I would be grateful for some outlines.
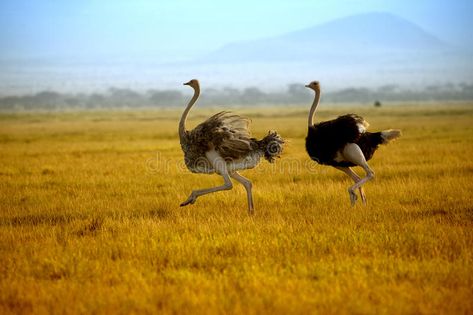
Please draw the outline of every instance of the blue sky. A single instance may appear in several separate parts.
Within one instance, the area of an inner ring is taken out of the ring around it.
[[[473,0],[399,0],[395,1],[373,0],[358,1],[352,0],[318,1],[313,0],[267,1],[241,0],[237,1],[185,0],[166,1],[148,0],[34,0],[1,0],[0,5],[0,58],[37,58],[42,57],[71,58],[75,57],[98,58],[105,56],[114,56],[118,58],[137,57],[157,57],[167,60],[192,58],[216,49],[229,42],[273,36],[315,25],[348,15],[373,11],[384,11],[394,13],[410,20],[443,39],[458,44],[473,39]]]

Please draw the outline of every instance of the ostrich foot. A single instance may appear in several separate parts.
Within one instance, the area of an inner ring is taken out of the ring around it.
[[[365,194],[362,188],[359,189],[359,190],[361,198],[363,204],[366,205],[367,202]]]
[[[190,204],[194,204],[197,199],[197,198],[192,192],[190,196],[189,196],[187,200],[180,204],[181,207],[186,206]]]
[[[353,206],[354,206],[358,197],[357,196],[355,192],[350,189],[349,188],[349,192],[348,190],[349,194],[352,207]]]

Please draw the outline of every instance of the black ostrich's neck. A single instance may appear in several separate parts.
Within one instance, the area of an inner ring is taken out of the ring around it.
[[[314,100],[309,112],[308,122],[308,126],[310,127],[314,125],[313,121],[314,119],[316,109],[320,101],[320,94],[321,94],[320,90],[315,90],[315,95]]]

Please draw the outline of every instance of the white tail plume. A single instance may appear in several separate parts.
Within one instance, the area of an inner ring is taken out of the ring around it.
[[[398,138],[402,135],[401,130],[397,129],[388,129],[390,130],[385,130],[381,132],[381,136],[383,139],[385,144],[389,143],[389,142]]]

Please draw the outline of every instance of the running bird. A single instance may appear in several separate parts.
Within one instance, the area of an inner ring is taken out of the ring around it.
[[[253,168],[259,164],[261,156],[272,163],[282,153],[284,141],[277,132],[271,131],[261,141],[251,137],[249,129],[249,119],[225,111],[216,114],[189,131],[185,127],[186,120],[190,110],[199,97],[200,89],[198,80],[194,79],[184,84],[194,88],[194,94],[182,115],[179,125],[179,134],[181,147],[184,153],[186,167],[192,172],[208,174],[216,173],[223,177],[224,185],[205,189],[193,190],[187,200],[180,205],[185,206],[194,203],[199,196],[223,190],[229,190],[233,187],[231,178],[235,179],[245,187],[247,193],[248,209],[251,215],[254,211],[252,192],[252,182],[238,173],[238,171]]]
[[[367,131],[369,124],[361,117],[355,114],[349,114],[341,116],[336,119],[315,124],[313,122],[316,109],[320,101],[320,85],[318,81],[314,81],[305,86],[315,91],[315,97],[309,113],[308,124],[308,133],[306,139],[306,149],[311,159],[322,165],[330,165],[346,173],[356,183],[348,189],[351,203],[353,206],[357,199],[356,191],[358,188],[363,203],[366,203],[366,198],[362,186],[368,181],[374,178],[374,173],[367,163],[372,157],[380,144],[386,144],[395,139],[401,136],[401,131],[396,129],[391,129],[373,133]],[[361,178],[349,167],[360,166],[365,170],[366,174],[365,178]]]

